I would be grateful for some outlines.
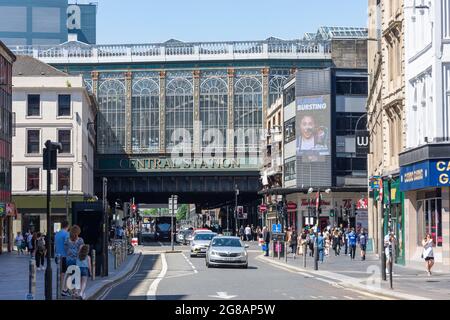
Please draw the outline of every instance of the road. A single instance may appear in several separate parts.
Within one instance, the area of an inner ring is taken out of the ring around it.
[[[231,268],[207,268],[203,257],[189,258],[189,246],[176,246],[177,253],[167,253],[166,250],[170,250],[170,243],[154,243],[149,246],[145,246],[137,268],[129,277],[114,287],[108,289],[100,298],[108,300],[229,300],[359,300],[385,299],[383,297],[353,289],[345,288],[326,279],[304,273],[296,272],[270,264],[260,258],[262,254],[255,245],[249,248],[249,269]]]

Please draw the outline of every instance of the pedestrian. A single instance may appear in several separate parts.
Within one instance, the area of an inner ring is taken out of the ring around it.
[[[246,242],[247,241],[251,241],[252,239],[252,230],[248,224],[245,229]]]
[[[67,296],[69,295],[66,284],[64,280],[65,274],[67,270],[67,255],[65,249],[65,241],[69,238],[69,234],[68,230],[69,228],[69,224],[67,220],[63,220],[61,224],[61,230],[56,233],[55,238],[55,262],[58,263],[57,256],[59,255],[61,262],[60,278],[61,288],[61,296]]]
[[[356,247],[357,241],[357,237],[356,233],[352,227],[350,231],[348,234],[348,245],[350,250],[350,254],[351,260],[354,260],[355,258]]]
[[[320,260],[322,264],[324,260],[324,237],[322,233],[318,233],[317,244],[318,256],[319,254],[319,260]]]
[[[242,224],[239,230],[239,234],[242,241],[246,240],[244,239],[245,235],[245,230],[243,225]]]
[[[26,238],[27,243],[27,247],[29,252],[31,256],[34,256],[35,252],[34,251],[34,246],[35,242],[36,234],[35,232],[30,232],[28,235],[27,240]]]
[[[81,228],[77,225],[73,225],[70,229],[69,233],[69,237],[65,240],[64,247],[66,255],[66,261],[67,267],[71,266],[72,265],[76,265],[76,262],[80,248],[84,244],[84,240],[80,237],[79,236],[81,232]]]
[[[325,234],[325,248],[324,250],[325,256],[329,256],[329,250],[331,245],[330,234],[328,231]]]
[[[309,236],[308,245],[309,243],[310,255],[312,257],[314,257],[314,253],[315,247],[314,249],[315,241],[315,234],[314,236],[313,230],[311,230]]]
[[[291,234],[290,239],[291,237],[290,244],[292,254],[293,252],[294,259],[297,252],[298,236],[296,230],[293,228],[291,232]]]
[[[361,252],[361,260],[364,261],[366,257],[366,252],[367,238],[368,236],[363,227],[361,230],[361,232],[358,237],[358,242],[360,246]]]
[[[271,237],[271,235],[269,229],[268,230],[267,226],[264,226],[263,231],[263,239],[265,243],[266,249],[266,251],[265,256],[269,256],[269,248]]]
[[[333,249],[335,253],[335,256],[338,256],[340,253],[340,244],[341,240],[340,237],[339,232],[336,228],[333,233],[332,246]]]
[[[44,270],[44,265],[46,253],[46,243],[43,235],[39,232],[38,232],[36,236],[35,243],[33,246],[35,249],[35,254],[36,264],[37,270]]]
[[[428,276],[432,276],[431,270],[434,264],[433,244],[433,240],[430,234],[428,232],[422,242],[423,250],[422,258],[425,259]]]
[[[300,243],[299,248],[299,255],[307,254],[307,235],[305,230],[303,230],[303,232],[299,235],[299,239],[300,239],[298,243]]]
[[[251,233],[252,241],[256,241],[257,240],[257,236],[256,229],[252,223],[251,228]]]
[[[17,248],[18,254],[18,255],[23,254],[24,254],[24,248],[23,244],[25,243],[24,240],[23,236],[22,236],[21,232],[17,232],[17,236],[15,238],[15,244]]]
[[[257,238],[258,240],[262,238],[262,233],[261,228],[259,225],[256,230]]]
[[[348,237],[349,229],[347,228],[345,229],[344,230],[342,236],[342,240],[344,247],[345,255],[349,254],[348,253]]]
[[[30,229],[29,228],[23,236],[24,240],[24,246],[27,252],[28,254],[29,252],[28,244],[29,242],[29,237],[31,233]]]
[[[82,245],[79,252],[78,257],[76,261],[76,265],[80,268],[81,282],[81,288],[79,294],[79,296],[81,300],[85,300],[85,290],[86,288],[89,275],[92,274],[92,270],[91,259],[89,255],[89,245]]]

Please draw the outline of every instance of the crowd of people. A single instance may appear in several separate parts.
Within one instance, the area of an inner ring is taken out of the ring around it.
[[[61,230],[55,234],[54,247],[54,252],[55,262],[58,263],[57,258],[61,258],[61,296],[72,296],[79,299],[85,299],[85,290],[87,285],[88,277],[93,273],[92,268],[91,259],[89,255],[90,248],[80,236],[81,230],[78,225],[74,225],[69,228],[69,222],[63,221],[61,225]],[[41,271],[45,270],[45,259],[48,253],[46,244],[48,240],[45,235],[39,232],[31,232],[29,229],[24,236],[19,231],[15,239],[15,243],[19,255],[24,254],[26,250],[30,256],[35,259],[37,271]],[[70,293],[65,282],[67,269],[73,265],[78,266],[80,270],[81,280],[80,290],[76,290]]]

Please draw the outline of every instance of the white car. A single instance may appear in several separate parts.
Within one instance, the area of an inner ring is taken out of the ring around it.
[[[197,232],[194,236],[193,240],[191,241],[190,248],[190,256],[192,257],[200,255],[205,255],[210,243],[213,238],[217,236],[217,234],[212,232]]]

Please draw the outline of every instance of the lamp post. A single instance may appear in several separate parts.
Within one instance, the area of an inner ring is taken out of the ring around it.
[[[52,249],[51,240],[51,220],[50,209],[51,201],[50,197],[51,193],[51,170],[57,170],[57,152],[62,150],[62,146],[61,143],[58,143],[47,140],[45,144],[45,148],[43,152],[43,169],[47,171],[47,212],[46,216],[47,220],[47,264],[45,274],[45,300],[52,300],[52,279],[51,256]]]
[[[237,204],[238,206],[238,200],[239,190],[237,185],[235,185],[235,232],[238,233],[238,225],[237,221],[238,215],[237,213],[238,209]]]
[[[103,238],[102,259],[102,276],[104,277],[108,276],[108,224],[107,203],[107,187],[108,179],[105,177],[103,177],[103,192],[102,196],[103,200]]]
[[[64,184],[63,189],[65,192],[65,196],[66,212],[66,220],[68,220],[69,216],[69,210],[68,199],[68,195],[69,189],[67,185],[65,185]]]

